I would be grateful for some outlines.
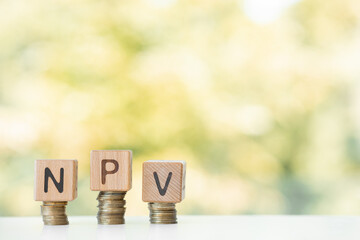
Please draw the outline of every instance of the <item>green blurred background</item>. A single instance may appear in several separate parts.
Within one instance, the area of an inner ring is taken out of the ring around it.
[[[177,207],[180,214],[358,214],[360,201],[360,0],[245,0],[241,1],[221,0],[104,0],[36,0],[30,1],[0,0],[0,215],[40,215],[40,203],[33,200],[34,160],[40,158],[76,158],[79,162],[79,197],[68,205],[68,215],[94,215],[97,211],[96,193],[89,190],[89,156],[92,149],[133,149],[133,188],[127,195],[127,215],[148,215],[147,205],[141,201],[141,163],[150,159],[187,160],[186,199]]]

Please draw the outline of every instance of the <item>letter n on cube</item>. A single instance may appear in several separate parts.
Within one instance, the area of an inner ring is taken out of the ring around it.
[[[77,172],[78,164],[77,160],[51,159],[46,159],[42,160],[35,160],[35,201],[70,201],[74,200],[77,196]]]

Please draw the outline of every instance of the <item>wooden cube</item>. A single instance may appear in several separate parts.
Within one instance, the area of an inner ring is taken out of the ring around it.
[[[143,181],[142,198],[144,202],[155,202],[172,203],[176,203],[180,202],[184,199],[185,195],[185,184],[186,162],[184,161],[151,160],[150,160],[143,163]]]
[[[77,196],[77,182],[78,164],[77,160],[48,159],[50,160],[35,160],[35,201],[70,201],[74,200]]]
[[[128,150],[92,150],[91,153],[91,163],[90,168],[91,172],[90,179],[91,190],[96,191],[130,191],[132,184],[132,151]]]

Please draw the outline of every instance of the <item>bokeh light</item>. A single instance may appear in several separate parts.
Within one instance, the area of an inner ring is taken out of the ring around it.
[[[179,214],[357,214],[360,197],[360,89],[358,60],[360,56],[360,2],[355,0],[340,1],[304,0],[182,1],[170,0],[98,1],[87,0],[57,1],[36,0],[29,2],[14,0],[2,0],[0,7],[0,94],[0,215],[39,215],[39,204],[33,200],[34,160],[48,158],[79,159],[79,197],[67,207],[70,215],[94,215],[97,211],[96,192],[90,191],[89,170],[90,149],[133,149],[133,189],[127,193],[127,215],[148,215],[147,205],[141,201],[141,163],[150,159],[187,160],[186,198],[178,207]]]

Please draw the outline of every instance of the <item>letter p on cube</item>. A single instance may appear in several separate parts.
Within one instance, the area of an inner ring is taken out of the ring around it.
[[[91,159],[90,164],[90,169],[91,173],[90,178],[90,186],[91,190],[96,191],[130,191],[132,184],[132,152],[129,150],[92,150],[90,156]]]

